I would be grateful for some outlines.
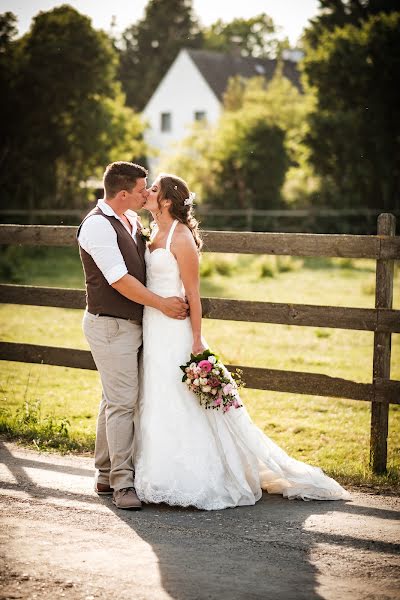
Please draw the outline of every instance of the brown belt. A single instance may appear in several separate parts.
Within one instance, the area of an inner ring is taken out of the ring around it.
[[[119,317],[114,315],[103,313],[99,313],[98,316],[101,317],[106,317],[117,318],[129,321],[130,322],[140,325],[142,325],[142,322],[136,319],[132,319],[124,317]]]

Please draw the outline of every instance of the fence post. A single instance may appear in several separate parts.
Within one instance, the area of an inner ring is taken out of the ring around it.
[[[374,473],[378,474],[386,472],[387,460],[387,444],[388,426],[389,404],[381,402],[372,402],[371,411],[370,463]],[[393,296],[394,260],[376,259],[376,279],[375,308],[392,308]],[[390,379],[391,343],[391,333],[381,332],[374,332],[373,383],[377,378]],[[394,215],[387,213],[382,213],[377,219],[377,236],[395,236],[396,220]]]
[[[252,207],[248,207],[246,210],[246,230],[248,231],[252,231],[253,219],[253,209]]]

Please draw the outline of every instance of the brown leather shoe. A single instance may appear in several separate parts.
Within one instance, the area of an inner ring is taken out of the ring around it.
[[[108,484],[104,484],[97,482],[94,488],[95,492],[99,495],[112,495],[114,490]]]
[[[113,502],[117,508],[124,509],[135,510],[139,510],[142,506],[141,502],[137,496],[134,487],[130,487],[128,488],[124,488],[120,490],[115,491],[113,495]]]

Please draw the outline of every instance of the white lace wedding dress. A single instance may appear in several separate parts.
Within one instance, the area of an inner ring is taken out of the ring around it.
[[[156,309],[146,307],[144,311],[143,330],[143,376],[141,396],[135,422],[135,486],[138,497],[146,503],[167,503],[171,505],[190,506],[208,510],[254,504],[261,496],[263,490],[292,499],[317,500],[347,500],[351,496],[338,483],[324,474],[322,470],[291,458],[252,422],[244,406],[238,409],[231,408],[225,415],[217,409],[205,410],[181,380],[182,372],[179,367],[189,360],[192,346],[192,332],[189,318],[183,321],[168,318]],[[173,222],[165,248],[159,248],[150,253],[146,249],[147,287],[161,296],[185,295],[176,259],[170,251],[171,240],[177,221]]]

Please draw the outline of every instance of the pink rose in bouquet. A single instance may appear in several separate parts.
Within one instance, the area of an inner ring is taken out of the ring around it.
[[[198,365],[200,369],[207,372],[208,374],[212,369],[212,364],[207,360],[203,360],[199,362]]]

